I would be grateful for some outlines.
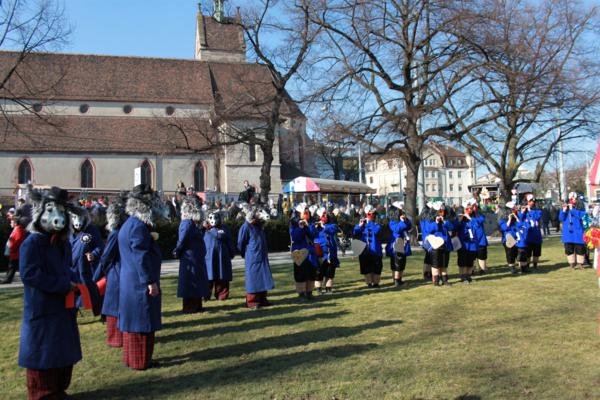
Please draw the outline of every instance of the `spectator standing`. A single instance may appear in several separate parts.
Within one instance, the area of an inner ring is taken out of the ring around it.
[[[8,256],[9,260],[8,270],[4,279],[0,283],[3,284],[10,284],[13,280],[15,274],[19,267],[19,255],[21,245],[27,236],[27,232],[25,228],[29,220],[28,216],[23,214],[23,208],[18,208],[10,219],[10,223],[12,230],[8,240],[7,247],[8,245],[9,252]]]

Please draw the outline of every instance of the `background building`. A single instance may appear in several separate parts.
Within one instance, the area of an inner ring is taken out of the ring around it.
[[[197,18],[195,60],[44,53],[27,54],[10,81],[4,86],[1,106],[7,118],[0,133],[0,197],[13,197],[16,186],[30,182],[36,185],[58,185],[71,191],[103,194],[131,188],[134,183],[134,169],[140,168],[142,181],[165,193],[173,192],[179,180],[201,192],[214,191],[235,194],[241,190],[245,179],[258,186],[263,153],[257,146],[242,144],[225,147],[210,147],[210,139],[235,125],[250,128],[258,123],[256,115],[238,104],[250,92],[255,96],[267,96],[274,91],[269,70],[258,64],[248,63],[242,28],[223,16],[209,17],[199,12]],[[288,99],[282,107],[283,119],[278,129],[271,175],[272,193],[280,193],[282,185],[280,156],[288,167],[304,170],[313,164],[306,150],[306,118],[292,100]],[[17,64],[18,53],[0,51],[0,73],[5,76],[7,70]]]

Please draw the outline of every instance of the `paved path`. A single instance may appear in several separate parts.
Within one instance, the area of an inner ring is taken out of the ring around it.
[[[272,266],[276,266],[288,264],[291,268],[291,260],[289,252],[275,252],[269,254],[269,261]],[[161,271],[161,276],[177,276],[179,264],[178,260],[167,260],[162,262]],[[17,273],[14,280],[11,284],[6,284],[0,285],[0,290],[18,287],[22,287],[23,286],[19,278],[19,274]],[[232,261],[234,269],[242,269],[244,266],[244,261],[238,254]],[[353,254],[351,250],[348,250],[345,255],[339,254],[339,258],[342,260],[352,258]],[[500,243],[500,237],[488,237],[489,244]],[[413,251],[418,252],[422,250],[420,247],[413,247]],[[560,234],[551,233],[550,237],[559,236]]]

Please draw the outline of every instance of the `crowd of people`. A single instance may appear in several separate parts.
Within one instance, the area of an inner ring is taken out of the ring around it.
[[[121,348],[123,365],[138,371],[158,366],[153,359],[155,332],[161,329],[161,294],[160,283],[161,256],[154,227],[158,220],[169,216],[169,204],[147,185],[139,185],[108,203],[104,201],[93,207],[105,216],[108,235],[105,241],[92,221],[91,206],[71,201],[66,191],[56,187],[45,190],[30,189],[28,201],[22,201],[11,214],[12,231],[8,244],[9,270],[5,279],[11,281],[17,268],[24,286],[24,305],[18,364],[26,369],[29,398],[35,399],[47,396],[64,396],[70,382],[73,366],[82,358],[76,310],[83,307],[100,316],[106,325],[106,345]],[[236,239],[223,220],[223,211],[217,208],[210,211],[196,194],[186,192],[177,198],[180,221],[177,243],[171,254],[179,261],[177,296],[182,299],[182,313],[197,313],[203,311],[203,303],[211,299],[226,300],[230,297],[230,283],[233,278],[232,260],[237,253],[245,259],[245,307],[255,310],[269,306],[268,294],[275,286],[270,266],[264,224],[271,216],[270,209],[251,202],[236,207],[244,220]],[[451,285],[448,272],[452,252],[456,252],[459,281],[470,285],[476,268],[483,274],[487,272],[487,239],[484,228],[485,216],[475,199],[467,199],[458,211],[438,201],[428,203],[417,218],[423,252],[423,278],[434,286]],[[312,301],[314,295],[333,294],[336,271],[340,264],[338,256],[338,220],[346,214],[333,205],[320,207],[301,203],[288,210],[291,260],[296,291],[300,302]],[[383,257],[387,255],[395,287],[401,287],[408,257],[412,256],[411,234],[416,228],[399,201],[385,209],[369,205],[362,206],[358,222],[352,229],[352,248],[367,288],[379,289],[383,268]],[[526,194],[522,204],[508,202],[498,223],[507,263],[512,273],[527,273],[538,267],[543,241],[543,211],[537,207],[533,194]],[[583,233],[591,218],[600,219],[600,206],[589,216],[577,196],[571,192],[558,215],[568,265],[575,269],[584,268],[586,252]],[[388,220],[389,237],[384,238],[380,215],[384,211]]]

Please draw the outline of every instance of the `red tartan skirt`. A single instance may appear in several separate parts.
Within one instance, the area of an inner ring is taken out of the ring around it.
[[[123,332],[123,347],[122,360],[124,365],[136,370],[144,370],[150,367],[152,360],[154,346],[155,332],[143,333],[135,333]]]
[[[214,288],[214,295],[216,299],[221,300],[228,300],[230,293],[229,288],[230,282],[225,280],[215,280],[210,282],[210,292],[213,292]]]
[[[66,390],[70,384],[73,367],[72,365],[67,367],[40,370],[34,369],[26,369],[26,377],[28,392],[28,396],[29,400],[48,399],[61,399],[66,398]]]
[[[262,291],[264,292],[252,293],[247,293],[246,296],[246,307],[251,308],[257,307],[262,307],[269,306],[270,304],[267,299],[267,291]]]
[[[110,347],[122,347],[123,343],[123,337],[122,332],[118,330],[118,318],[113,316],[106,316],[106,344]]]

